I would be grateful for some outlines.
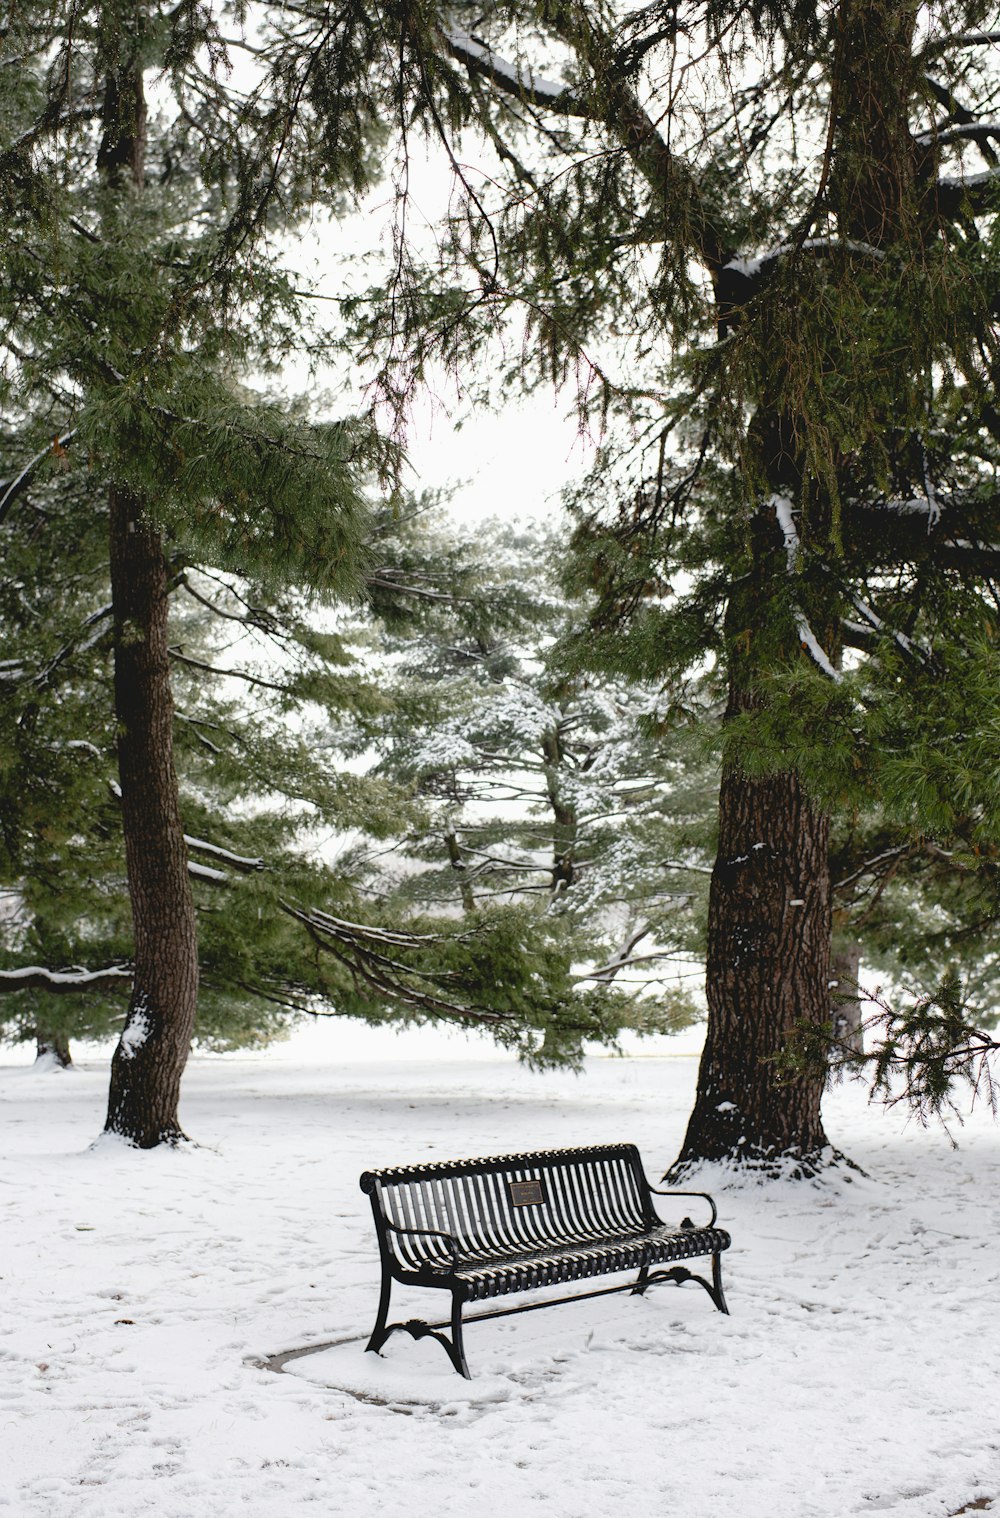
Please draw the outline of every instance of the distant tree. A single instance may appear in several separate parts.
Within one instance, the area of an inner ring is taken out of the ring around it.
[[[413,583],[409,617],[392,637],[403,603],[386,608],[399,680],[384,734],[387,772],[416,784],[433,805],[430,830],[408,845],[431,868],[404,874],[401,884],[416,898],[451,901],[468,911],[498,898],[523,897],[569,918],[577,938],[576,956],[596,969],[631,944],[624,967],[632,984],[645,973],[657,979],[668,953],[689,962],[704,956],[707,885],[715,842],[721,712],[710,709],[711,682],[698,706],[690,681],[685,695],[632,681],[574,668],[573,631],[589,619],[586,598],[567,599],[558,582],[559,532],[481,524],[471,533],[426,534],[421,556],[388,540],[384,586],[408,573]],[[830,853],[834,938],[828,1016],[821,1027],[834,1063],[856,1067],[864,1049],[865,991],[890,986],[902,1018],[949,974],[960,973],[967,998],[988,1028],[999,991],[993,941],[995,871],[988,857],[937,843],[881,810],[840,812],[834,806]],[[879,1054],[873,1047],[864,1067],[874,1070]]]
[[[559,638],[586,616],[583,604],[567,600],[558,583],[556,539],[526,525],[481,524],[473,534],[430,532],[423,541],[422,600],[408,627],[390,615],[386,636],[398,650],[393,705],[383,742],[382,771],[415,786],[428,806],[427,830],[408,843],[425,868],[405,875],[401,883],[417,898],[433,897],[471,914],[503,901],[521,899],[571,932],[577,960],[602,984],[623,975],[631,984],[658,983],[660,1005],[688,1018],[693,1004],[663,972],[669,958],[689,960],[700,951],[704,865],[686,862],[695,804],[691,791],[713,790],[713,776],[683,765],[685,730],[678,725],[673,750],[664,744],[658,690],[626,680],[564,675],[553,656]],[[673,860],[676,880],[671,889],[664,882]]]

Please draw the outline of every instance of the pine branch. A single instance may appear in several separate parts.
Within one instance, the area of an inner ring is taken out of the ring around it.
[[[457,29],[446,28],[443,35],[448,49],[455,58],[466,66],[470,72],[486,79],[500,91],[534,107],[589,120],[593,119],[593,109],[585,102],[576,98],[568,86],[558,85],[512,65],[495,53],[489,45]]]
[[[184,834],[184,841],[188,849],[222,861],[242,873],[254,873],[266,869],[266,864],[262,858],[238,855],[227,849],[203,840]]]
[[[555,85],[519,70],[484,45],[463,33],[445,34],[446,47],[471,71],[482,76],[501,93],[515,96],[534,107],[560,114],[576,115],[608,128],[643,175],[657,201],[665,209],[673,199],[688,203],[689,214],[684,229],[693,236],[695,256],[716,276],[727,260],[728,238],[714,220],[698,182],[689,165],[672,151],[641,103],[633,87],[615,67],[616,50],[610,38],[577,11],[563,11],[556,8],[546,18],[556,35],[573,50],[601,83],[600,102],[582,101]]]
[[[338,930],[332,926],[336,919],[321,920],[325,914],[303,911],[282,900],[279,904],[282,911],[303,926],[316,946],[336,959],[373,990],[395,1002],[438,1016],[489,1026],[502,1026],[514,1020],[511,1014],[494,1012],[447,1000],[435,992],[422,990],[411,978],[431,983],[437,978],[373,952],[365,941],[375,938],[371,930],[362,930],[361,934]],[[415,944],[428,935],[412,935]]]
[[[277,691],[286,695],[294,694],[289,686],[268,680],[237,669],[221,669],[184,654],[180,646],[174,645],[168,649],[169,655],[180,663],[222,677],[236,678],[258,687]]]
[[[76,429],[71,429],[57,436],[27,463],[17,476],[8,481],[0,481],[0,525],[4,522],[13,504],[31,482],[41,464],[47,459],[67,448],[76,435]]]

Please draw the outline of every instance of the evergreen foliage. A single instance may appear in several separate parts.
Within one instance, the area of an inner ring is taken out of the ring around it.
[[[656,689],[622,679],[569,678],[554,659],[561,633],[585,617],[585,604],[568,602],[559,589],[555,539],[529,527],[479,526],[474,538],[426,532],[421,546],[428,566],[419,583],[436,586],[432,599],[418,602],[423,615],[399,647],[393,713],[385,731],[380,769],[415,786],[428,807],[423,831],[406,841],[407,852],[423,867],[404,873],[401,891],[473,917],[511,899],[523,901],[568,940],[574,960],[594,975],[593,985],[617,983],[638,987],[637,1015],[664,1025],[691,1017],[694,1004],[667,967],[672,958],[688,970],[701,948],[704,914],[702,828],[714,782],[710,771],[683,763],[685,732],[679,728],[669,750],[660,739]]]
[[[362,481],[398,462],[366,426],[309,422],[242,389],[253,366],[279,361],[304,323],[302,298],[261,237],[319,199],[362,193],[377,160],[392,174],[397,212],[392,267],[383,285],[343,304],[397,424],[414,389],[443,365],[474,395],[508,385],[575,384],[582,414],[607,424],[605,449],[577,502],[572,584],[595,598],[586,637],[561,636],[550,705],[581,691],[585,673],[656,689],[660,708],[715,716],[725,703],[719,840],[708,933],[710,1039],[685,1159],[796,1152],[807,1172],[825,1150],[815,1078],[779,1092],[769,1080],[798,1020],[826,1026],[831,873],[856,888],[845,926],[885,934],[908,891],[946,922],[940,942],[910,956],[913,973],[995,924],[997,730],[986,693],[995,688],[997,515],[997,78],[982,0],[950,0],[931,15],[880,0],[833,9],[718,3],[622,12],[611,5],[411,6],[256,5],[246,90],[224,85],[241,7],[82,4],[68,20],[39,0],[10,20],[4,47],[25,66],[0,71],[4,388],[20,458],[0,494],[0,516],[11,526],[68,463],[139,499],[178,561],[268,585],[293,575],[338,592],[378,581]],[[427,1014],[446,1002],[459,934],[389,941],[395,930],[301,900],[286,903],[345,978]],[[454,170],[454,198],[432,258],[409,234],[408,151],[418,133],[442,144]],[[122,180],[128,81],[160,67],[169,102],[148,127],[143,185]],[[470,699],[476,743],[526,739]],[[489,174],[474,178],[459,150],[462,132],[490,144]],[[528,1020],[542,1015],[522,986],[504,993]],[[802,908],[791,953],[784,912]],[[712,1115],[736,1107],[744,1130]],[[504,944],[501,912],[488,928]]]
[[[808,989],[780,957],[760,972],[777,997],[772,1013],[742,1003],[726,942],[749,932],[764,956],[777,944],[795,848],[814,861],[834,818],[834,848],[880,892],[881,850],[864,851],[887,827],[914,890],[930,883],[930,910],[957,886],[927,877],[950,857],[981,878],[958,894],[986,926],[993,923],[995,727],[981,699],[993,660],[999,531],[996,500],[996,102],[1000,86],[983,4],[964,0],[925,14],[881,0],[828,10],[719,4],[625,10],[587,5],[423,8],[399,23],[391,58],[402,101],[400,136],[420,122],[452,158],[455,198],[433,260],[405,238],[406,180],[400,172],[397,257],[385,286],[349,306],[393,413],[439,364],[474,394],[496,394],[499,384],[575,383],[582,413],[611,423],[602,457],[578,496],[575,584],[597,593],[594,621],[576,664],[685,690],[702,683],[729,707],[722,737],[724,815],[759,836],[782,834],[804,785],[815,809],[810,828],[768,846],[772,877],[755,885],[756,921],[738,924],[740,838],[721,834],[708,996],[721,1026],[746,1030],[745,1052],[727,1038],[731,1067],[705,1076],[689,1159],[712,1149],[711,1116],[735,1080],[751,1108],[769,1087],[761,1042],[780,1054],[792,1005],[821,1025],[831,920],[827,865],[809,910]],[[815,1090],[805,1101],[776,1097],[742,1152],[789,1149],[816,1163],[825,1146]],[[462,131],[489,142],[488,173],[474,177],[459,144]],[[810,1115],[798,1135],[785,1129],[781,1105]],[[783,816],[748,818],[765,792]],[[522,339],[494,346],[501,329]],[[788,776],[783,802],[772,782]]]

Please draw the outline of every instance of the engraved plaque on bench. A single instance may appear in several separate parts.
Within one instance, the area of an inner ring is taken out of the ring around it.
[[[522,1181],[515,1181],[511,1180],[507,1182],[511,1205],[515,1207],[520,1207],[543,1204],[546,1200],[542,1181],[537,1179]]]

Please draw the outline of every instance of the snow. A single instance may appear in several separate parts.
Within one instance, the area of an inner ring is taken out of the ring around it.
[[[565,104],[568,97],[567,86],[543,79],[527,69],[515,68],[486,45],[459,28],[450,28],[445,32],[448,42],[455,54],[464,61],[472,61],[481,65],[500,86],[526,95],[538,104]]]
[[[818,667],[830,678],[839,683],[842,678],[841,672],[834,667],[815,635],[803,612],[797,608],[795,612],[795,620],[801,641]]]
[[[122,1055],[125,1059],[131,1060],[147,1041],[152,1030],[152,1023],[145,1000],[137,1000],[127,1023],[121,1032],[119,1044]]]
[[[939,189],[971,189],[984,188],[992,184],[1000,182],[1000,173],[994,169],[975,173],[941,177],[938,181]]]
[[[131,980],[133,972],[130,968],[123,966],[111,966],[100,970],[89,971],[79,968],[60,971],[54,971],[44,966],[31,965],[0,971],[0,977],[6,983],[22,980],[43,980],[53,987],[83,987],[95,980],[105,980],[111,977],[119,977],[124,980]]]
[[[184,840],[187,846],[246,870],[262,870],[265,866],[265,862],[261,857],[240,855],[204,840],[184,834]]]
[[[690,1035],[635,1046],[633,1058],[590,1057],[584,1076],[530,1074],[482,1041],[416,1030],[400,1036],[327,1022],[266,1055],[195,1058],[185,1077],[182,1118],[201,1146],[145,1153],[92,1141],[103,1123],[108,1060],[90,1056],[75,1071],[40,1075],[24,1062],[0,1067],[0,1272],[5,1310],[0,1323],[0,1510],[14,1518],[302,1518],[406,1518],[438,1512],[457,1518],[578,1518],[584,1513],[693,1518],[837,1518],[874,1511],[902,1518],[943,1518],[978,1498],[1000,1500],[1000,1438],[992,1415],[1000,1394],[994,1322],[1000,1277],[1000,1135],[986,1113],[973,1113],[953,1150],[941,1130],[907,1126],[900,1112],[868,1108],[857,1086],[837,1087],[827,1099],[827,1131],[868,1175],[843,1170],[825,1182],[738,1186],[707,1167],[692,1185],[714,1191],[733,1244],[723,1263],[731,1317],[717,1315],[701,1288],[662,1286],[643,1299],[620,1295],[468,1328],[471,1384],[456,1377],[438,1344],[395,1336],[381,1358],[362,1353],[377,1303],[377,1253],[360,1171],[398,1162],[618,1139],[636,1141],[654,1183],[679,1148],[697,1073]],[[267,1370],[268,1357],[324,1342],[332,1347]],[[397,1299],[403,1314],[426,1312],[428,1292]]]
[[[864,241],[832,237],[805,238],[801,243],[793,242],[782,243],[755,255],[741,255],[729,260],[724,268],[733,270],[751,279],[757,276],[765,265],[797,251],[832,252],[843,250],[860,253],[882,261],[885,256],[884,251]]]
[[[770,498],[770,503],[774,508],[777,520],[782,531],[786,553],[787,566],[789,573],[794,573],[797,567],[800,545],[798,533],[793,520],[793,509],[791,499],[785,495],[775,492]]]
[[[220,883],[228,882],[231,877],[225,872],[210,866],[203,865],[199,862],[189,860],[187,864],[188,873],[193,877]]]
[[[21,488],[40,464],[60,449],[66,448],[76,435],[76,428],[67,431],[50,442],[31,459],[16,476],[9,480],[0,481],[0,521],[5,516],[10,504]]]

